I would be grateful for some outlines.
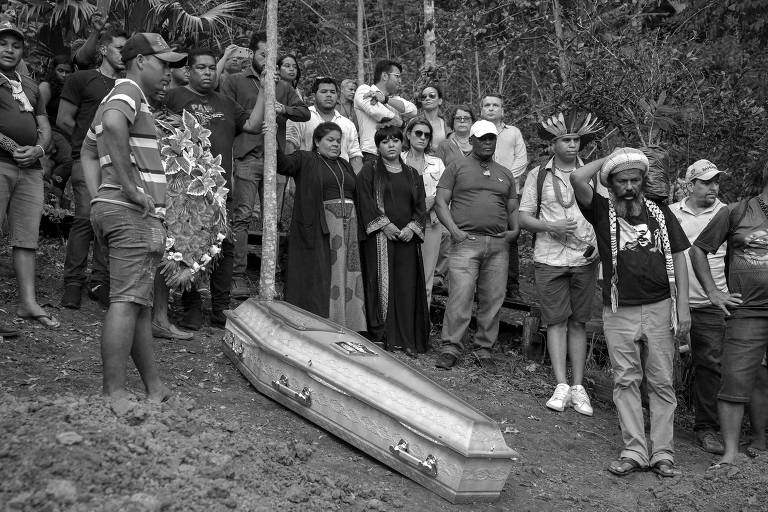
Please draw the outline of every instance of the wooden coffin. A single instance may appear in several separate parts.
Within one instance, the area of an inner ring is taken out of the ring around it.
[[[259,391],[453,503],[493,501],[498,498],[510,472],[516,452],[507,446],[496,422],[356,333],[285,302],[250,299],[229,313],[223,343],[225,352],[235,365]]]

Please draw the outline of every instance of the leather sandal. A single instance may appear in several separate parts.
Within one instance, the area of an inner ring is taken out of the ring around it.
[[[669,478],[678,476],[682,473],[674,467],[674,463],[670,460],[666,459],[663,459],[658,461],[651,466],[651,470],[658,475],[662,477]]]
[[[613,462],[607,468],[610,473],[619,476],[625,476],[635,472],[644,471],[645,469],[635,460],[627,457],[623,457]]]

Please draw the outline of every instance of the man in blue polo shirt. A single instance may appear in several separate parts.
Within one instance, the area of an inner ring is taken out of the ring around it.
[[[442,351],[436,363],[438,368],[449,369],[455,365],[463,349],[462,339],[471,319],[473,297],[476,286],[478,299],[476,332],[474,337],[475,355],[480,365],[493,374],[496,368],[490,353],[498,337],[499,314],[505,295],[509,254],[507,245],[519,235],[517,191],[514,176],[510,170],[493,161],[498,133],[494,124],[485,120],[475,122],[470,131],[470,139],[473,149],[469,157],[453,163],[446,168],[438,184],[436,199],[436,210],[438,217],[451,235],[451,246],[449,252],[449,295],[445,311],[442,334]]]

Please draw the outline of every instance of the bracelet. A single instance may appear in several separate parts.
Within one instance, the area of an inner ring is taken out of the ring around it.
[[[42,146],[38,144],[39,145],[35,145],[35,147],[39,147],[42,151],[44,153],[40,157],[45,156],[46,153],[44,148],[42,147],[44,146]]]

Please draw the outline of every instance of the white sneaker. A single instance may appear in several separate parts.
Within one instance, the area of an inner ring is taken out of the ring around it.
[[[581,414],[588,416],[593,416],[593,409],[589,398],[585,389],[582,385],[575,385],[570,388],[570,393],[571,403],[574,409]]]
[[[572,389],[567,385],[569,384],[561,383],[557,385],[553,394],[546,404],[547,407],[556,411],[562,412],[569,404],[571,399],[570,394]]]

